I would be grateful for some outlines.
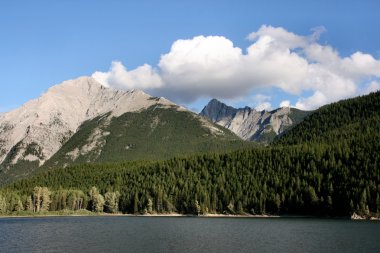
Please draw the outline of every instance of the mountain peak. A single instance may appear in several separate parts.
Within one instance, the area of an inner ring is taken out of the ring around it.
[[[216,122],[221,120],[225,117],[227,117],[231,116],[236,113],[237,109],[234,108],[225,104],[214,98],[203,108],[203,109],[200,114],[200,115],[210,119],[212,122]]]
[[[111,117],[119,117],[125,113],[139,111],[148,108],[153,105],[158,104],[171,107],[176,105],[168,100],[160,98],[154,99],[149,95],[140,90],[134,90],[126,91],[116,90],[104,86],[91,77],[84,76],[76,79],[65,81],[50,88],[43,94],[39,98],[29,101],[19,108],[4,114],[0,118],[0,164],[6,159],[12,164],[21,159],[32,161],[37,161],[42,163],[52,156],[62,145],[62,144],[76,132],[81,124],[86,121],[102,115],[108,115]],[[39,146],[39,155],[25,155],[30,148],[31,144],[34,147]],[[9,158],[12,148],[17,148],[19,152],[14,156]]]
[[[208,104],[225,104],[223,103],[217,99],[215,98],[214,98],[210,100]]]
[[[204,108],[201,112],[200,115],[205,117],[217,124],[227,128],[245,140],[254,140],[267,142],[271,138],[276,135],[280,134],[296,122],[295,117],[292,116],[292,110],[288,107],[280,108],[270,111],[262,110],[264,111],[257,111],[254,109],[247,106],[237,109],[221,102],[216,99],[212,99]],[[300,118],[304,115],[302,111],[298,113]]]
[[[49,88],[46,93],[60,93],[60,94],[68,92],[70,93],[83,91],[81,92],[88,92],[92,90],[97,90],[106,89],[106,87],[101,84],[94,79],[95,78],[84,76],[78,78],[70,80],[65,81],[59,84],[57,84]]]

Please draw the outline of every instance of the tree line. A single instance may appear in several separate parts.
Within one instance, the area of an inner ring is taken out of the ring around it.
[[[66,210],[75,211],[86,209],[93,212],[119,213],[119,204],[120,192],[106,192],[103,196],[96,187],[93,187],[86,193],[81,190],[67,190],[61,188],[52,192],[48,187],[42,187],[36,186],[30,194],[25,195],[21,195],[13,191],[8,191],[0,192],[0,214],[10,214],[14,212],[26,211],[32,213],[38,213],[42,212]]]
[[[287,133],[269,147],[253,148],[233,152],[173,158],[165,161],[153,162],[130,162],[110,164],[83,164],[71,167],[50,170],[33,177],[18,181],[0,190],[0,210],[15,211],[22,209],[37,211],[45,210],[47,202],[50,210],[74,210],[85,209],[96,212],[100,211],[130,213],[167,213],[174,212],[188,214],[222,213],[237,214],[249,213],[254,214],[292,214],[334,216],[344,216],[355,212],[368,215],[380,214],[380,92],[369,95],[337,103],[321,108]]]
[[[43,185],[51,190],[50,197],[50,210],[57,210],[82,208],[98,212],[108,199],[117,199],[118,208],[106,208],[106,210],[119,210],[124,213],[166,213],[170,212],[187,213],[227,213],[278,214],[347,215],[354,212],[367,213],[380,213],[380,175],[378,166],[380,159],[379,152],[380,148],[379,139],[375,140],[364,139],[362,143],[339,143],[334,145],[318,144],[244,150],[223,154],[210,154],[185,158],[174,158],[167,161],[133,166],[124,165],[79,165],[75,167],[53,170],[32,178],[16,182],[3,190],[3,195],[20,196],[21,203],[34,194],[34,185]],[[6,197],[8,203],[18,203],[18,198]],[[97,186],[98,190],[88,191],[93,186]],[[8,204],[14,208],[16,204]]]

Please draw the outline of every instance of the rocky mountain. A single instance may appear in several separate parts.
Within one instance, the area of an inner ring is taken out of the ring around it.
[[[164,99],[152,100],[150,96],[141,91],[135,90],[124,92],[106,88],[91,78],[87,77],[83,77],[77,79],[64,82],[51,88],[39,98],[26,103],[20,108],[3,115],[0,120],[0,162],[8,161],[7,163],[14,164],[21,160],[32,161],[36,161],[41,165],[60,149],[63,143],[71,137],[77,130],[80,125],[85,121],[106,113],[111,112],[111,116],[119,116],[126,112],[139,110],[155,104],[159,104],[170,106],[174,104]]]
[[[16,110],[3,114],[0,118],[0,182],[21,175],[29,175],[33,169],[43,166],[66,166],[73,163],[107,161],[117,161],[131,159],[163,158],[175,154],[180,154],[205,150],[211,145],[215,149],[229,148],[231,141],[243,145],[234,134],[163,98],[153,97],[139,90],[123,91],[106,88],[91,77],[82,77],[77,79],[64,82],[51,88],[40,97],[25,104]]]
[[[298,123],[311,112],[302,111],[294,108],[284,107],[271,111],[257,111],[253,108],[247,107],[236,109],[221,102],[216,99],[212,99],[204,108],[201,112],[200,115],[212,121],[213,122],[230,130],[240,137],[244,140],[257,141],[267,143],[272,141],[276,136],[281,134],[286,130]]]

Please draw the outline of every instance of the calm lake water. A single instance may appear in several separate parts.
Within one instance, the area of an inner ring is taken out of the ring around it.
[[[320,219],[282,218],[208,218],[186,217],[54,217],[52,218],[8,218],[0,219],[0,252],[130,252],[278,252],[373,252],[380,252],[380,222],[372,221],[359,221]]]

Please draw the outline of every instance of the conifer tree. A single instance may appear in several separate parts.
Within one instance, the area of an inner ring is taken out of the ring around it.
[[[134,196],[133,206],[133,210],[134,214],[137,214],[139,211],[139,202],[138,195],[136,192]]]

